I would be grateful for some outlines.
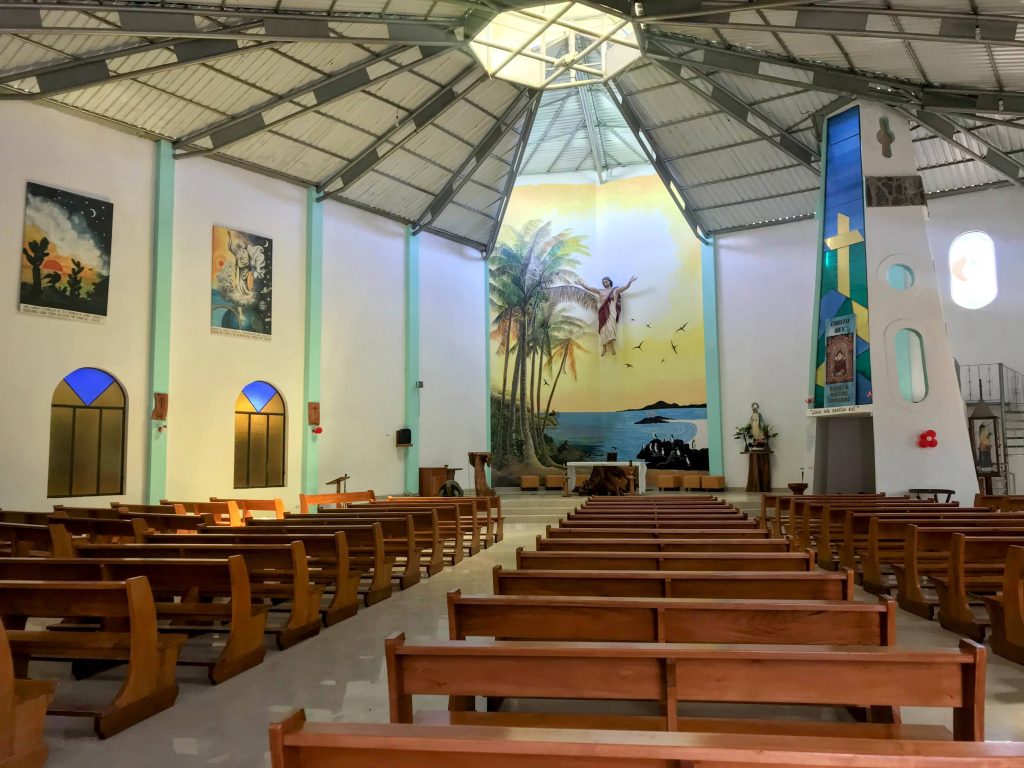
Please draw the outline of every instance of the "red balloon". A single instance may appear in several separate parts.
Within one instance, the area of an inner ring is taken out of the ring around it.
[[[925,435],[930,439],[932,439],[936,438],[937,434],[934,430],[930,429],[925,432]]]
[[[930,443],[930,447],[934,447],[933,448],[938,446],[938,440],[934,438],[933,438]]]
[[[926,437],[922,435],[923,436],[919,437],[918,444],[919,447],[924,448],[928,447],[929,443]]]

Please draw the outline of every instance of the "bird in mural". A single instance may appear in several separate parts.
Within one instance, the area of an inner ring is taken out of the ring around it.
[[[639,344],[634,346],[633,349],[637,350],[642,351],[642,347],[646,340],[642,340]]]
[[[686,332],[689,322],[685,322],[684,324],[676,329],[676,332]]]
[[[625,367],[628,368],[633,368],[634,366],[628,363],[625,363]]]
[[[645,325],[647,328],[651,328],[651,325],[649,323],[645,323]]]
[[[544,387],[545,386],[549,386],[549,383],[545,380],[547,379],[542,379]]]
[[[661,361],[662,365],[663,364],[666,362],[666,358],[662,358]]]
[[[670,341],[670,345],[672,349],[674,354],[678,355],[677,346],[673,341]]]

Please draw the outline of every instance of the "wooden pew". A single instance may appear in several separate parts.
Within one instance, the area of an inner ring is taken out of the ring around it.
[[[400,516],[365,518],[355,518],[348,520],[326,517],[320,522],[285,521],[253,519],[248,520],[246,525],[231,532],[238,533],[246,532],[256,536],[262,533],[297,534],[320,532],[348,531],[351,527],[364,528],[368,525],[379,525],[382,535],[381,543],[384,554],[392,564],[391,574],[398,582],[401,589],[407,589],[421,581],[421,549],[416,534],[414,518],[408,515]],[[315,515],[310,517],[311,521],[320,516]]]
[[[978,510],[951,505],[867,505],[848,506],[827,504],[821,509],[818,529],[815,535],[813,544],[817,552],[821,567],[833,569],[839,565],[854,567],[856,563],[855,549],[866,542],[866,527],[856,525],[856,520],[849,515],[884,516],[914,516],[920,519],[940,519],[945,516],[958,515],[992,514],[986,510]]]
[[[1024,665],[1024,546],[1011,546],[1008,551],[1004,572],[1002,593],[983,596],[990,619],[991,626],[990,643],[994,653]]]
[[[772,572],[808,572],[814,569],[814,552],[668,552],[576,552],[550,551],[528,552],[521,547],[516,549],[516,567],[521,570],[628,571],[712,571],[738,572],[749,571]]]
[[[319,506],[338,508],[354,503],[363,503],[375,500],[376,496],[372,490],[355,492],[314,494],[300,494],[300,514],[308,514],[318,511]]]
[[[661,528],[679,530],[690,528],[739,529],[752,529],[757,527],[756,519],[702,517],[700,518],[677,518],[650,520],[639,518],[572,519],[559,521],[558,527],[578,529],[589,528],[645,528],[652,529]]]
[[[180,505],[189,514],[201,515],[206,514],[212,514],[217,524],[237,526],[243,524],[243,515],[237,503],[232,500],[217,502],[207,501],[209,502],[197,501],[193,502],[161,500],[160,505]]]
[[[365,524],[338,526],[321,530],[276,530],[271,526],[250,525],[239,527],[221,527],[203,532],[203,538],[216,542],[249,544],[262,542],[280,544],[293,541],[301,541],[317,548],[316,558],[327,556],[320,541],[324,536],[331,537],[336,533],[343,533],[346,538],[350,571],[360,574],[366,573],[369,577],[369,583],[364,595],[365,605],[370,606],[390,597],[393,593],[392,576],[396,559],[386,554],[382,524],[366,522]]]
[[[147,580],[156,597],[155,609],[160,631],[186,634],[192,636],[214,633],[226,635],[226,642],[203,646],[193,643],[181,649],[177,659],[178,665],[204,667],[211,683],[218,684],[262,662],[266,652],[263,637],[267,621],[267,607],[253,604],[249,573],[242,555],[233,555],[225,559],[163,559],[141,558],[101,560],[97,559],[0,559],[0,581],[22,579],[45,582],[126,581],[135,577]],[[228,602],[211,602],[214,597]],[[82,629],[82,625],[61,628]]]
[[[482,497],[476,496],[450,497],[390,496],[385,500],[374,501],[371,505],[407,505],[418,506],[422,505],[455,504],[463,518],[463,527],[468,534],[476,537],[467,544],[467,554],[475,554],[482,548],[486,548],[503,539],[503,530],[504,522],[498,497]]]
[[[795,529],[797,516],[802,513],[801,504],[819,500],[830,500],[837,501],[850,500],[855,503],[861,500],[879,500],[883,498],[891,498],[882,493],[873,494],[819,494],[787,495],[779,496],[776,505],[776,514],[772,525],[773,535],[777,537],[792,535]]]
[[[211,497],[209,501],[222,503],[231,502],[237,505],[245,518],[253,517],[253,512],[272,512],[275,519],[284,519],[287,513],[287,510],[283,500],[279,498],[265,499],[235,499]]]
[[[797,502],[798,513],[795,517],[794,528],[786,534],[796,539],[797,546],[803,549],[815,547],[827,563],[831,564],[835,555],[833,545],[835,539],[843,533],[843,524],[846,510],[859,510],[883,512],[887,510],[907,512],[927,510],[946,510],[959,508],[958,503],[940,504],[925,500],[901,499],[891,499],[847,501],[840,502],[828,501],[819,501]]]
[[[932,619],[938,604],[938,597],[929,595],[925,590],[934,588],[931,577],[943,577],[948,575],[953,539],[958,534],[957,529],[925,527],[910,524],[905,530],[903,562],[891,566],[896,575],[897,587],[897,600],[900,607],[924,618]],[[999,531],[990,531],[991,535],[1012,540],[1021,535],[1016,529],[1006,529]]]
[[[250,588],[254,597],[274,601],[287,601],[287,617],[283,623],[268,623],[264,631],[276,637],[278,647],[283,650],[319,633],[321,626],[320,608],[324,587],[311,581],[305,547],[299,540],[286,545],[256,544],[141,544],[119,545],[86,544],[75,547],[76,556],[108,560],[137,558],[176,559],[226,559],[233,555],[242,555],[250,575]],[[189,536],[190,542],[198,538]]]
[[[1024,546],[1024,531],[1010,536],[977,536],[972,534],[954,533],[952,537],[947,574],[932,574],[928,579],[935,587],[939,597],[938,619],[942,627],[982,642],[989,624],[987,613],[979,615],[972,610],[971,601],[986,595],[995,595],[1003,587],[1005,566],[1010,548],[1014,546]]]
[[[56,505],[51,516],[51,522],[58,518],[71,517],[97,519],[109,519],[122,520],[141,519],[149,530],[164,533],[181,533],[185,532],[196,533],[203,527],[216,525],[212,514],[197,515],[169,512],[175,507],[151,505],[153,509],[163,509],[165,512],[141,511],[129,511],[121,507],[99,508],[85,508]]]
[[[664,519],[705,517],[710,518],[733,518],[746,519],[746,514],[734,508],[724,506],[715,508],[703,507],[696,507],[689,509],[654,509],[650,510],[634,509],[622,509],[618,508],[596,511],[582,509],[570,512],[564,518],[568,520],[582,519],[595,520],[632,518],[639,519]]]
[[[24,556],[31,556],[48,557],[52,552],[52,545],[49,528],[45,525],[7,522],[0,522],[0,557],[7,556],[19,557]]]
[[[895,576],[887,572],[893,564],[902,563],[904,559],[905,538],[908,526],[914,525],[931,529],[943,529],[969,531],[974,535],[988,535],[1003,531],[1018,530],[1024,535],[1024,517],[1016,518],[1000,516],[995,520],[991,514],[977,517],[958,517],[924,520],[914,516],[873,516],[865,521],[868,525],[867,541],[863,551],[858,546],[849,557],[857,556],[862,569],[862,587],[874,594],[889,594],[895,586]],[[860,527],[861,523],[855,520],[850,525]]]
[[[49,512],[24,511],[6,510],[0,510],[0,522],[14,524],[45,525],[48,521]]]
[[[682,497],[620,496],[596,496],[588,497],[582,506],[618,506],[629,505],[641,507],[645,506],[668,505],[674,504],[683,505],[699,504],[705,502],[724,503],[715,496],[708,494],[696,494]]]
[[[307,723],[302,709],[270,727],[271,768],[430,768],[487,764],[488,768],[685,768],[834,768],[839,765],[860,768],[951,768],[958,765],[974,768],[1017,768],[1024,758],[1024,745],[1015,742],[942,742],[778,735],[740,735],[734,734],[503,728],[484,726],[439,726],[392,724]]]
[[[130,512],[186,515],[188,513],[183,505],[179,504],[132,504],[114,501],[109,503],[112,509],[117,509]]]
[[[853,574],[849,571],[831,572],[820,571],[804,572],[753,572],[585,571],[539,571],[505,570],[499,565],[493,569],[494,595],[602,596],[613,597],[673,597],[727,599],[854,600]]]
[[[56,682],[16,679],[10,646],[2,621],[0,621],[0,768],[43,768],[48,752],[43,735],[45,715],[56,689]]]
[[[844,601],[728,600],[543,596],[465,596],[457,589],[447,594],[449,631],[452,641],[478,637],[520,641],[531,640],[590,642],[749,643],[886,646],[895,644],[895,600],[881,597],[875,604]]]
[[[585,538],[652,539],[671,538],[684,539],[709,538],[750,539],[766,539],[770,537],[770,531],[763,528],[730,528],[726,529],[710,527],[704,528],[669,529],[651,528],[611,528],[589,527],[578,528],[564,527],[553,527],[548,524],[545,528],[545,538],[551,540],[563,538],[581,539]]]
[[[462,560],[465,555],[473,555],[489,545],[490,522],[488,518],[478,516],[468,500],[457,499],[457,503],[441,501],[412,501],[417,497],[411,497],[406,501],[396,500],[378,501],[368,504],[350,505],[347,510],[359,514],[371,515],[379,511],[384,511],[390,514],[398,514],[413,511],[434,511],[438,513],[444,538],[453,541],[450,549],[446,546],[446,552],[450,552],[453,564]]]
[[[1024,511],[1024,495],[987,495],[979,493],[975,497],[974,505],[989,507],[1002,512],[1020,512]]]
[[[283,524],[290,525],[320,525],[396,517],[412,517],[417,541],[422,555],[422,563],[428,576],[438,573],[443,568],[446,555],[454,565],[463,559],[463,538],[462,519],[455,506],[419,507],[394,507],[359,505],[336,511],[323,511],[314,515],[288,514]]]
[[[953,740],[984,741],[985,647],[963,639],[958,650],[913,651],[895,647],[833,646],[805,648],[783,645],[719,645],[473,641],[445,641],[411,646],[400,632],[385,641],[392,722],[415,722],[546,727],[566,727],[725,732],[936,739],[936,726],[899,725],[900,706],[953,709]],[[848,723],[679,717],[676,705],[683,702],[711,702],[803,704],[825,707],[871,707],[876,723]],[[655,718],[629,714],[593,715],[529,711],[529,699],[555,699],[654,702],[663,714]],[[513,713],[460,711],[470,696],[518,699],[522,709]],[[413,714],[413,695],[450,695],[453,711]]]
[[[537,534],[535,549],[539,551],[583,552],[595,551],[606,552],[790,552],[789,542],[781,539],[757,538],[628,538],[563,537],[547,538]]]
[[[59,698],[49,706],[49,714],[61,716],[84,716],[92,718],[95,732],[104,739],[174,704],[178,691],[175,675],[175,664],[180,649],[187,639],[184,635],[158,635],[153,595],[146,578],[138,577],[121,582],[70,582],[0,581],[0,615],[6,624],[16,676],[25,676],[29,659],[36,658],[69,661],[80,665],[84,662],[127,662],[124,682],[112,701],[99,704],[78,702],[67,708]],[[103,619],[126,626],[126,631],[67,632],[23,629],[27,618],[86,618]]]
[[[235,529],[225,526],[217,526],[211,533],[196,537],[178,534],[152,534],[147,537],[147,543],[170,545],[216,545],[222,547],[234,545],[261,544],[285,546],[297,541],[303,544],[308,559],[310,580],[325,587],[326,605],[320,609],[325,626],[331,626],[356,614],[358,610],[358,599],[361,571],[352,567],[347,533],[343,531],[309,534],[281,534],[253,535],[245,533],[245,529]]]
[[[53,556],[60,558],[74,557],[73,546],[82,543],[142,543],[149,529],[144,521],[138,518],[130,518],[114,520],[70,517],[55,518],[51,515],[49,527],[51,535]],[[55,535],[55,527],[60,521],[61,535]]]

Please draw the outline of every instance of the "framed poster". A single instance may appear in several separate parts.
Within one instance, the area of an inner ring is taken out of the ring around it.
[[[830,318],[826,329],[825,370],[825,407],[849,406],[856,404],[855,356],[855,344],[856,322],[854,314]]]
[[[270,341],[272,329],[272,286],[273,240],[226,227],[214,225],[212,240],[212,280],[211,331],[215,333],[242,336]]]
[[[21,260],[20,308],[22,312],[103,323],[107,313],[111,252],[113,203],[32,182],[27,182]]]
[[[976,468],[976,474],[980,476],[994,476],[999,474],[999,443],[996,418],[991,416],[973,417],[969,419],[972,452]]]

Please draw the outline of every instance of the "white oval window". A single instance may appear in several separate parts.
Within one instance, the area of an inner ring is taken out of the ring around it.
[[[923,341],[921,336],[915,329],[903,328],[896,333],[894,339],[896,370],[900,393],[906,401],[913,403],[923,402],[928,393],[928,384]]]
[[[956,304],[967,309],[977,309],[987,306],[996,298],[998,290],[994,242],[986,233],[977,231],[963,233],[953,240],[949,252],[950,287],[951,297]]]
[[[913,271],[907,265],[898,263],[889,267],[886,273],[886,280],[891,288],[902,291],[910,289],[914,285],[915,277]]]

